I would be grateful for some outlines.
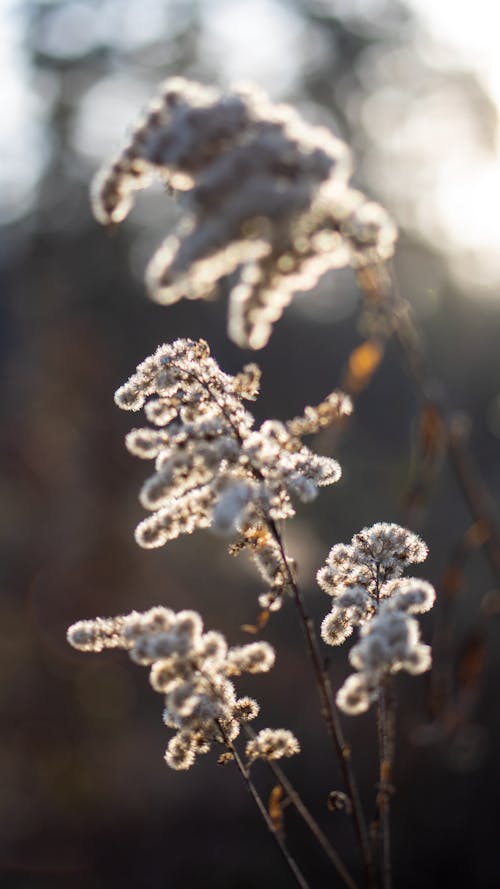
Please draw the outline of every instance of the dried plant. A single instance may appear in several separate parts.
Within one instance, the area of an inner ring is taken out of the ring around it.
[[[262,92],[246,86],[227,94],[177,77],[167,81],[119,155],[94,180],[92,199],[96,218],[106,226],[123,221],[131,208],[134,194],[156,174],[179,199],[186,214],[176,233],[169,236],[152,259],[145,277],[151,297],[162,303],[209,297],[225,278],[230,289],[229,334],[240,345],[256,349],[266,345],[274,323],[297,290],[310,290],[326,270],[348,265],[357,272],[369,305],[369,337],[352,355],[343,388],[288,422],[267,419],[258,429],[246,405],[258,396],[260,372],[252,363],[233,376],[222,371],[203,340],[180,339],[158,348],[115,393],[116,405],[128,411],[144,410],[149,425],[133,429],[126,437],[127,449],[138,458],[155,461],[155,470],[142,487],[139,501],[150,514],[136,528],[136,541],[146,549],[162,546],[182,534],[205,528],[230,539],[230,553],[250,552],[267,587],[260,597],[259,631],[288,596],[296,607],[318,691],[322,715],[339,761],[345,787],[329,794],[329,807],[351,817],[365,886],[391,888],[390,805],[395,724],[395,674],[404,671],[417,676],[431,668],[431,649],[421,641],[416,615],[433,608],[435,589],[424,579],[402,576],[410,565],[424,562],[428,548],[413,531],[383,521],[354,535],[350,544],[335,543],[317,577],[320,588],[332,598],[332,608],[321,624],[320,638],[329,646],[339,646],[358,630],[347,660],[354,671],[334,694],[316,629],[305,608],[296,568],[283,543],[283,524],[294,515],[293,500],[313,501],[319,488],[337,482],[341,470],[335,458],[317,455],[302,438],[343,422],[353,410],[352,400],[367,383],[383,356],[386,340],[396,331],[416,379],[421,379],[420,354],[412,350],[410,325],[387,286],[385,263],[392,255],[397,231],[384,210],[350,187],[351,164],[349,149],[324,129],[307,125],[291,107],[272,104]],[[137,663],[149,667],[152,688],[165,696],[165,724],[175,731],[167,746],[166,760],[171,769],[187,769],[216,742],[225,748],[219,761],[235,763],[298,886],[310,885],[289,850],[285,834],[281,794],[293,805],[346,886],[359,885],[276,760],[301,753],[299,742],[289,728],[251,730],[260,708],[252,698],[237,696],[233,680],[242,673],[267,672],[274,664],[275,652],[264,640],[230,648],[222,634],[205,630],[197,612],[174,612],[163,606],[117,618],[79,621],[68,630],[69,644],[82,651],[124,648]],[[338,710],[351,717],[367,711],[376,704],[379,746],[379,780],[375,798],[377,813],[370,840],[349,744],[345,740]],[[267,809],[250,775],[257,761],[263,760],[279,783]],[[244,753],[237,752],[237,739],[245,734]]]
[[[85,620],[75,624],[68,630],[68,640],[74,648],[84,651],[100,651],[106,648],[121,648],[128,651],[132,660],[141,665],[150,667],[150,684],[154,690],[165,696],[164,723],[177,732],[169,742],[165,758],[168,766],[176,770],[186,770],[194,764],[196,756],[208,752],[214,740],[227,746],[239,735],[241,723],[253,720],[259,713],[259,703],[248,697],[237,698],[234,685],[230,678],[245,672],[254,673],[267,672],[274,665],[275,653],[271,646],[263,641],[229,648],[223,635],[214,631],[204,632],[201,616],[193,611],[174,612],[160,605],[144,613],[133,612],[129,615],[108,619]],[[279,758],[301,751],[298,743],[290,731],[265,729],[253,743],[249,758]]]
[[[125,410],[145,409],[146,416],[155,426],[135,429],[128,434],[126,444],[131,453],[143,459],[155,459],[155,473],[143,486],[140,497],[142,505],[153,514],[137,527],[136,540],[144,548],[158,547],[184,533],[210,526],[221,533],[243,530],[246,534],[267,519],[276,521],[293,516],[292,494],[306,502],[315,498],[318,487],[335,483],[340,476],[340,467],[335,460],[315,454],[302,443],[299,436],[316,430],[351,411],[351,401],[340,393],[332,393],[318,408],[308,408],[307,423],[301,433],[299,417],[289,424],[266,420],[258,431],[253,428],[253,417],[244,407],[243,400],[253,400],[257,397],[260,374],[256,365],[248,365],[234,378],[221,370],[204,341],[177,340],[171,345],[164,345],[138,366],[136,372],[115,394],[115,402]]]
[[[147,186],[153,173],[181,196],[185,214],[177,233],[168,237],[151,260],[146,273],[147,288],[154,301],[169,304],[182,298],[210,298],[222,278],[230,277],[229,336],[241,346],[258,350],[268,342],[272,327],[297,290],[310,290],[327,270],[350,265],[356,269],[385,261],[392,256],[397,231],[385,210],[348,185],[352,165],[348,147],[324,128],[310,126],[289,106],[272,104],[256,87],[242,87],[229,94],[178,77],[167,80],[118,156],[97,175],[93,188],[93,207],[97,220],[106,225],[122,222],[131,209],[134,192]]]
[[[380,688],[390,674],[403,670],[415,675],[430,669],[431,659],[430,647],[421,643],[418,624],[410,615],[428,611],[435,602],[435,590],[429,583],[418,578],[402,578],[401,574],[408,565],[423,561],[427,555],[427,548],[417,535],[393,524],[379,523],[371,528],[366,528],[354,536],[350,545],[336,544],[330,552],[325,567],[318,572],[318,582],[322,589],[333,598],[332,609],[322,623],[321,636],[326,643],[333,646],[341,644],[352,634],[354,627],[361,626],[360,639],[350,652],[348,659],[357,672],[349,677],[337,694],[337,705],[345,712],[352,715],[365,712],[378,695]]]

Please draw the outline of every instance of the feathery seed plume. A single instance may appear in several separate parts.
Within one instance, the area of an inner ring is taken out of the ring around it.
[[[397,232],[386,211],[349,186],[351,159],[348,147],[323,127],[309,126],[291,106],[272,103],[262,91],[252,86],[238,87],[227,93],[176,76],[165,81],[119,154],[96,175],[92,189],[92,207],[97,220],[106,226],[121,222],[131,210],[135,192],[148,186],[154,174],[179,195],[186,213],[176,232],[168,237],[153,256],[146,272],[146,284],[153,300],[169,305],[183,297],[194,299],[211,297],[223,277],[228,279],[230,290],[229,335],[241,347],[257,349],[267,344],[273,325],[298,290],[309,291],[326,271],[350,265],[355,269],[383,262],[392,256]]]
[[[251,761],[260,758],[267,760],[273,760],[294,755],[300,753],[300,745],[293,733],[285,729],[263,729],[255,737],[246,744],[246,756]]]
[[[249,549],[274,595],[271,603],[275,609],[288,580],[281,550],[267,526],[269,522],[288,518],[294,514],[292,496],[306,503],[316,497],[319,487],[334,484],[340,476],[340,466],[334,459],[314,454],[299,437],[311,434],[350,412],[352,403],[343,393],[333,392],[318,407],[307,407],[304,416],[285,423],[267,419],[258,430],[254,428],[254,419],[242,402],[256,399],[260,374],[256,365],[248,365],[235,377],[224,373],[212,356],[206,342],[183,339],[161,347],[138,366],[136,371],[115,394],[116,404],[126,410],[137,411],[143,407],[152,425],[134,429],[125,438],[130,452],[143,460],[155,460],[155,472],[144,484],[140,493],[141,505],[151,513],[136,528],[136,540],[144,548],[158,547],[182,534],[209,527],[221,535],[240,536],[236,549]]]
[[[72,647],[85,652],[114,648],[127,649],[132,660],[150,668],[150,682],[153,689],[165,697],[164,723],[176,732],[169,742],[165,758],[171,769],[182,770],[190,768],[198,755],[208,752],[214,742],[226,744],[238,737],[241,723],[253,720],[259,714],[259,705],[250,697],[237,698],[234,685],[230,678],[241,673],[267,672],[274,665],[275,653],[271,646],[263,641],[229,648],[222,634],[212,631],[204,632],[202,619],[197,612],[186,610],[177,613],[159,606],[142,613],[137,612],[112,618],[79,621],[68,629],[67,638]]]
[[[331,612],[324,619],[321,628],[322,639],[328,644],[334,646],[342,644],[352,633],[356,626],[360,627],[359,639],[349,653],[349,661],[357,672],[349,676],[337,694],[337,704],[343,711],[352,715],[365,712],[376,697],[381,683],[387,675],[403,670],[413,674],[423,673],[431,667],[431,648],[421,642],[419,624],[411,615],[428,611],[434,605],[435,591],[431,584],[418,578],[402,578],[402,573],[410,564],[422,562],[427,556],[427,546],[417,535],[395,524],[378,523],[370,528],[365,528],[353,537],[350,545],[337,544],[331,549],[325,565],[317,574],[318,584],[333,599]]]

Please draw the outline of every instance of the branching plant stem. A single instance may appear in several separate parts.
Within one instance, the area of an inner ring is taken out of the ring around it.
[[[316,679],[321,705],[321,712],[333,741],[340,763],[344,781],[350,797],[352,806],[352,815],[360,849],[368,889],[375,889],[373,861],[359,795],[350,757],[351,751],[344,738],[334,701],[330,681],[322,662],[313,622],[306,610],[302,594],[296,582],[285,551],[281,535],[274,520],[266,516],[266,522],[278,546],[304,634],[309,655]],[[238,442],[242,444],[240,433],[235,427],[213,389],[204,381],[197,379],[217,405],[233,431]],[[258,468],[254,468],[255,477],[262,479],[262,474]]]
[[[293,876],[297,885],[303,889],[312,889],[309,885],[291,854],[284,840],[277,830],[258,791],[251,778],[249,772],[238,753],[234,744],[229,739],[220,723],[219,728],[224,739],[225,746],[232,755],[239,772],[256,804],[259,811],[268,829],[279,849],[281,854]]]
[[[313,835],[349,889],[357,889],[357,886],[341,859],[294,787],[281,768],[272,760],[267,760],[268,767],[284,790],[288,799]],[[255,731],[249,726],[245,726],[246,735],[251,738],[256,738]]]
[[[343,777],[351,800],[353,820],[362,856],[367,886],[372,889],[375,885],[372,857],[359,795],[350,757],[351,751],[344,738],[338,715],[333,698],[331,684],[322,662],[313,622],[306,610],[302,594],[295,580],[286,555],[282,539],[275,522],[269,518],[269,527],[278,545],[287,574],[289,584],[304,633],[308,651],[315,675],[321,703],[321,712],[333,741],[341,766]]]

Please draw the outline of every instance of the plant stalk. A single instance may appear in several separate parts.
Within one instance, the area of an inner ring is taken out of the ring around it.
[[[377,798],[377,806],[379,814],[380,833],[382,845],[382,889],[391,889],[392,883],[391,844],[390,821],[390,800],[392,792],[393,735],[393,718],[391,700],[386,682],[380,685],[377,709],[378,738],[379,746],[379,782]]]
[[[257,790],[251,778],[248,770],[241,759],[232,741],[230,741],[219,722],[219,728],[224,739],[224,742],[228,750],[232,755],[239,772],[256,804],[259,811],[282,856],[293,876],[297,885],[303,889],[312,889],[306,880],[288,849],[287,845],[277,831],[271,819],[266,807]]]
[[[371,850],[369,845],[365,821],[350,757],[351,751],[344,738],[337,710],[333,698],[331,684],[322,662],[313,622],[306,610],[302,594],[295,580],[286,555],[282,539],[275,522],[271,519],[267,519],[270,529],[279,547],[287,573],[288,579],[305,637],[309,655],[316,679],[321,703],[321,712],[333,741],[339,759],[344,780],[352,805],[352,814],[356,833],[361,851],[367,886],[374,889],[375,883]]]
[[[294,787],[281,768],[272,760],[266,760],[268,767],[284,790],[288,798],[331,862],[346,885],[351,889],[357,889],[357,885],[328,839]],[[255,738],[255,733],[249,726],[245,726],[245,732],[251,738]]]
[[[302,594],[295,580],[287,558],[282,539],[274,520],[266,516],[266,521],[271,532],[278,545],[305,637],[309,655],[316,678],[321,705],[321,711],[339,758],[344,781],[352,803],[352,815],[362,857],[367,889],[375,889],[373,861],[359,795],[350,759],[350,749],[344,738],[334,702],[330,681],[322,663],[313,622],[306,610]],[[243,444],[241,436],[219,400],[208,384],[201,382],[218,406],[234,433],[239,443]],[[256,478],[263,478],[259,468],[251,467]]]

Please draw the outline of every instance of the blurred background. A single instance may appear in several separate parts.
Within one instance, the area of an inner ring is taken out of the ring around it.
[[[240,626],[255,621],[261,582],[245,558],[229,559],[224,542],[202,533],[148,553],[135,546],[132,529],[143,516],[136,496],[149,467],[127,455],[122,440],[132,421],[114,407],[113,392],[160,342],[183,336],[207,338],[221,366],[232,373],[256,357],[264,373],[256,418],[293,416],[338,385],[350,353],[363,340],[356,321],[361,297],[350,272],[328,274],[315,292],[297,297],[277,326],[268,347],[257,356],[239,352],[226,338],[224,300],[162,308],[146,300],[141,277],[148,259],[177,217],[175,202],[157,189],[141,196],[129,220],[112,234],[100,228],[90,215],[88,189],[93,172],[113,153],[162,78],[177,74],[221,85],[252,79],[277,99],[296,104],[308,121],[327,125],[353,147],[356,184],[390,209],[402,230],[395,265],[401,293],[410,301],[427,344],[435,393],[469,418],[471,446],[492,497],[498,495],[500,476],[500,313],[499,12],[494,1],[416,0],[4,0],[0,10],[0,226],[1,495],[0,692],[0,884],[7,889],[115,889],[213,886],[236,889],[291,883],[235,770],[218,766],[213,752],[187,773],[171,773],[162,761],[168,733],[161,721],[161,700],[149,687],[146,673],[121,654],[80,655],[67,647],[65,628],[79,618],[141,610],[156,604],[201,610],[207,627],[222,629],[233,644],[249,641]],[[422,573],[438,587],[438,605],[423,621],[424,641],[445,637],[445,705],[436,715],[430,677],[398,678],[399,705],[393,810],[395,887],[497,887],[500,883],[497,848],[499,832],[499,592],[481,548],[461,544],[472,520],[446,461],[438,459],[411,519],[432,550]],[[286,530],[287,547],[297,559],[309,607],[319,621],[331,605],[313,579],[333,543],[378,520],[404,521],[419,451],[420,409],[396,347],[390,346],[335,451],[344,469],[342,481],[300,512]],[[328,791],[342,787],[324,729],[292,604],[273,617],[262,635],[279,648],[274,672],[238,686],[263,704],[259,725],[291,727],[302,742],[303,755],[290,762],[289,773],[348,862],[355,861],[349,821],[326,807]],[[372,812],[377,762],[374,717],[344,719],[368,812]],[[335,885],[321,857],[287,809],[287,832],[306,873],[318,886]],[[331,677],[337,687],[348,673],[345,648],[331,655]],[[272,790],[264,769],[256,777],[265,796]],[[449,573],[459,562],[458,580],[450,592]]]

